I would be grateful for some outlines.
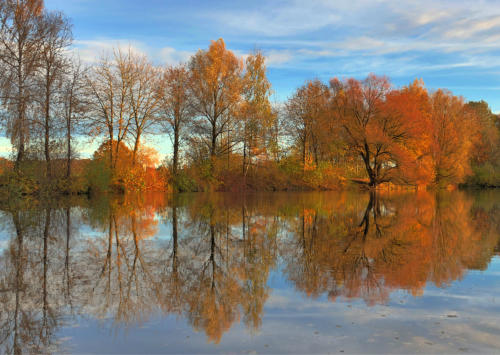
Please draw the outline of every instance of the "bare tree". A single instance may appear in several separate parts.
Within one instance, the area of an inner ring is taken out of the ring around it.
[[[43,45],[42,39],[45,35],[44,28],[41,24],[43,20],[43,0],[2,0],[0,4],[0,61],[3,71],[1,90],[2,102],[8,115],[7,124],[7,132],[17,152],[15,168],[18,169],[20,162],[24,160],[26,144],[29,136],[29,124],[27,114],[28,107],[32,102],[36,73],[40,66],[40,62]]]
[[[115,49],[112,59],[104,57],[101,60],[86,76],[86,81],[90,96],[89,107],[92,113],[88,116],[91,117],[90,124],[92,128],[92,134],[99,134],[104,131],[108,134],[109,154],[109,164],[112,169],[116,168],[116,164],[120,146],[128,135],[132,119],[130,105],[130,92],[132,88],[133,78],[133,67],[131,59],[132,55],[130,47],[126,53],[119,49]]]
[[[193,116],[193,107],[189,89],[190,74],[185,65],[180,65],[176,66],[168,66],[164,69],[158,91],[160,114],[160,122],[170,137],[173,147],[173,155],[172,170],[174,178],[177,177],[179,161],[179,151],[182,137]]]
[[[318,80],[308,81],[296,91],[286,104],[286,110],[287,116],[286,127],[289,134],[298,144],[301,150],[303,168],[306,169],[307,157],[311,154],[316,164],[318,163],[322,140],[327,141],[333,137],[327,134],[325,138],[325,132],[328,132],[329,102],[329,92],[328,87]]]
[[[156,92],[157,84],[159,80],[158,70],[151,64],[146,56],[132,54],[129,59],[131,61],[132,81],[130,88],[130,97],[129,97],[131,113],[131,120],[130,131],[133,141],[133,151],[132,164],[135,165],[138,151],[139,150],[142,136],[156,123],[156,113],[158,109],[158,96]]]
[[[43,133],[44,154],[46,162],[46,178],[50,178],[52,174],[51,159],[51,140],[55,135],[53,131],[60,122],[56,122],[57,119],[55,114],[57,95],[62,83],[64,72],[67,69],[68,61],[65,55],[66,50],[72,42],[71,26],[68,20],[63,14],[57,12],[45,13],[45,15],[42,23],[44,35],[42,39],[42,43],[40,63],[40,73],[38,82],[39,88],[39,104],[42,110],[42,119],[39,120]]]
[[[62,91],[62,115],[64,118],[64,128],[66,139],[66,178],[71,178],[71,161],[74,154],[72,144],[73,136],[75,129],[75,125],[81,122],[85,116],[87,109],[87,104],[85,94],[85,84],[84,79],[86,72],[86,68],[83,67],[79,59],[75,59],[70,62],[70,67],[65,76]]]

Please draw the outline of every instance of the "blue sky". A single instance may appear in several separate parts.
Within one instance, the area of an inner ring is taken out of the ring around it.
[[[287,1],[271,0],[244,1],[86,0],[45,0],[47,8],[63,10],[73,20],[75,43],[83,58],[89,60],[114,45],[131,45],[148,54],[158,63],[185,60],[199,48],[206,48],[211,40],[223,37],[229,48],[242,55],[256,48],[262,49],[268,57],[269,76],[274,88],[277,100],[284,100],[293,90],[307,79],[317,77],[326,81],[333,76],[362,78],[371,72],[389,75],[396,86],[404,85],[416,78],[422,78],[429,88],[445,87],[470,100],[486,99],[495,111],[500,111],[500,1],[484,0],[466,1],[462,0],[442,1],[327,0]]]
[[[391,0],[334,0],[283,1],[279,0],[227,1],[111,0],[45,0],[46,8],[64,11],[72,19],[75,44],[84,60],[91,61],[115,45],[130,46],[151,56],[156,63],[186,61],[198,48],[207,48],[211,39],[224,38],[228,47],[238,54],[244,54],[256,48],[263,50],[268,58],[268,75],[273,85],[276,101],[285,100],[297,86],[312,78],[328,79],[335,76],[364,78],[369,72],[388,75],[396,86],[405,85],[417,78],[422,78],[429,88],[447,88],[469,100],[485,99],[495,112],[500,112],[500,1],[496,0]]]

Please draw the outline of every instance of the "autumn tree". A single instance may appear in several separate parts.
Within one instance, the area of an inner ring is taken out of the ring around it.
[[[478,134],[475,140],[471,157],[471,166],[474,174],[468,178],[466,182],[468,184],[484,186],[500,186],[500,126],[498,123],[498,115],[493,114],[487,103],[484,101],[475,102],[474,101],[466,103],[466,109],[471,111],[477,118],[479,126]]]
[[[476,115],[479,127],[479,140],[476,140],[471,159],[474,164],[480,164],[490,159],[495,158],[495,154],[498,154],[498,146],[500,131],[500,127],[496,127],[498,116],[493,114],[487,102],[482,100],[480,101],[472,101],[465,104],[466,110],[470,110]]]
[[[384,132],[389,139],[384,141],[381,140],[377,147],[386,152],[386,164],[392,166],[384,168],[392,182],[420,186],[425,186],[433,182],[434,176],[434,164],[431,153],[432,147],[432,124],[431,120],[429,96],[422,81],[416,80],[409,85],[400,89],[394,90],[387,94],[383,109],[384,118],[383,122]],[[386,171],[391,168],[391,173]]]
[[[207,146],[212,161],[221,154],[231,149],[234,144],[234,140],[228,139],[226,146],[221,146],[220,137],[225,133],[230,134],[238,104],[241,99],[241,94],[243,87],[242,79],[243,63],[237,58],[233,52],[227,49],[223,40],[220,39],[212,42],[207,50],[200,50],[190,59],[189,66],[191,75],[190,86],[195,110],[194,133],[198,135],[201,143]]]
[[[361,82],[354,79],[349,79],[342,83],[338,79],[333,79],[330,84],[335,92],[335,106],[345,132],[348,149],[352,150],[362,158],[369,180],[369,186],[375,186],[387,180],[384,168],[392,169],[392,164],[387,166],[387,152],[382,150],[383,140],[392,138],[385,135],[381,108],[386,96],[390,89],[390,84],[388,78],[371,75]],[[396,139],[402,132],[394,132]]]
[[[111,156],[110,149],[113,153],[117,151],[120,153],[118,155],[114,155],[114,169],[116,169],[116,176],[120,176],[124,174],[129,168],[130,164],[132,160],[132,151],[128,148],[126,144],[122,142],[112,141],[113,142],[104,141],[93,154],[93,160],[100,160],[105,162],[109,167],[109,158]],[[117,150],[116,145],[120,143],[120,147]]]
[[[425,135],[429,132],[428,104],[427,93],[419,81],[399,90],[392,90],[388,78],[369,75],[364,81],[349,79],[343,82],[336,79],[331,80],[330,84],[334,94],[333,105],[334,114],[341,121],[347,149],[356,154],[362,159],[369,181],[369,186],[374,187],[385,182],[395,182],[415,184],[426,184],[429,179],[425,174],[419,175],[418,169],[429,170],[428,156],[429,152],[429,137]]]
[[[243,149],[242,172],[245,178],[248,172],[248,168],[252,163],[252,156],[264,151],[266,146],[266,137],[268,132],[273,125],[276,117],[272,109],[269,97],[271,93],[271,85],[266,75],[266,71],[265,58],[261,52],[257,52],[248,56],[246,60],[246,71],[243,79],[244,81],[243,100],[241,104],[240,111],[242,129],[241,138],[243,144],[242,151]]]
[[[159,173],[155,167],[159,160],[157,152],[153,147],[141,146],[136,155],[136,164],[133,163],[134,152],[123,142],[118,143],[114,140],[111,144],[105,140],[94,153],[92,161],[87,168],[87,178],[91,187],[100,190],[105,190],[111,187],[119,191],[134,190],[163,190],[166,186],[166,182],[163,176]],[[109,152],[110,148],[114,153],[118,151],[118,155],[114,155],[114,165],[112,172],[109,163]],[[122,145],[117,149],[115,144]]]
[[[463,98],[457,97],[453,95],[448,91],[439,89],[431,95],[432,109],[432,149],[433,158],[435,166],[435,183],[438,185],[454,184],[462,182],[465,176],[470,173],[470,160],[474,144],[474,140],[478,133],[478,127],[477,116],[471,111],[466,109]]]

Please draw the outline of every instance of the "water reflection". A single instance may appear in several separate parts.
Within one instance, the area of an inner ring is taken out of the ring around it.
[[[326,292],[332,301],[340,296],[351,298],[362,298],[370,305],[386,302],[393,289],[404,289],[416,296],[420,295],[426,283],[430,281],[439,286],[443,286],[461,277],[467,269],[484,269],[492,256],[495,244],[498,240],[498,233],[491,225],[488,213],[482,209],[473,208],[472,201],[462,194],[432,195],[424,192],[416,195],[405,195],[388,198],[371,194],[364,211],[360,211],[357,204],[344,203],[337,209],[323,211],[304,208],[299,221],[295,221],[293,238],[284,256],[287,261],[286,273],[298,289],[314,297]]]
[[[227,194],[166,196],[157,194],[38,202],[28,201],[2,206],[1,223],[4,227],[0,264],[0,350],[6,353],[65,351],[56,332],[81,316],[101,320],[102,327],[123,328],[139,326],[157,315],[176,315],[187,320],[193,329],[203,331],[210,342],[219,343],[225,334],[235,323],[242,321],[250,332],[259,330],[262,325],[265,305],[272,292],[268,282],[271,272],[278,272],[299,292],[314,299],[326,294],[333,303],[338,299],[363,299],[369,306],[387,303],[395,290],[404,290],[414,296],[420,296],[429,281],[441,288],[459,279],[470,269],[484,270],[499,247],[500,223],[500,194],[493,192],[471,194],[459,192],[396,194],[323,193],[236,196]]]

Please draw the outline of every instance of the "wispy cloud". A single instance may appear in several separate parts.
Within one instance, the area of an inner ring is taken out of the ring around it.
[[[186,62],[188,61],[190,57],[194,52],[178,50],[172,47],[164,47],[159,50],[157,55],[156,56],[162,62],[169,64],[176,64],[182,62]]]
[[[231,28],[233,35],[258,37],[263,40],[273,39],[275,44],[287,49],[296,51],[310,47],[316,47],[316,51],[310,51],[309,55],[332,56],[354,54],[359,51],[376,55],[382,55],[414,51],[431,52],[460,52],[473,51],[477,53],[500,49],[500,3],[491,1],[396,1],[381,0],[377,1],[335,1],[313,0],[308,2],[296,1],[266,3],[264,10],[254,11],[250,9],[224,10],[208,13],[207,17],[222,26]],[[301,40],[294,45],[287,40],[294,37]]]
[[[73,3],[61,0],[46,0],[46,4],[65,11],[74,18],[78,52],[86,62],[93,62],[104,52],[119,44],[149,55],[156,64],[184,62],[200,48],[206,48],[213,39],[224,38],[230,49],[243,56],[256,47],[261,49],[267,57],[269,75],[280,96],[287,96],[295,87],[311,77],[346,76],[362,76],[370,72],[388,75],[401,83],[408,83],[418,76],[435,86],[464,87],[458,93],[472,99],[489,99],[495,110],[500,110],[500,99],[488,87],[498,87],[500,83],[500,60],[500,2],[496,0],[375,0],[272,0],[257,0],[250,2],[219,0],[208,2],[193,0],[181,3],[170,1],[155,1],[143,6],[132,0],[107,0],[100,3],[95,0],[79,0]],[[482,92],[467,90],[468,85],[487,88]]]
[[[81,59],[83,61],[90,64],[97,62],[100,58],[112,55],[114,50],[118,49],[122,50],[126,50],[130,49],[133,52],[141,54],[148,55],[152,60],[158,64],[174,64],[187,61],[194,52],[179,50],[172,47],[165,47],[159,48],[153,47],[141,41],[135,40],[126,41],[114,39],[99,39],[95,40],[76,40],[74,46],[74,51]]]
[[[215,22],[218,22],[242,32],[273,37],[288,36],[321,29],[322,28],[340,22],[341,19],[340,14],[325,1],[306,1],[295,0],[293,1],[277,1],[254,4],[253,9],[249,3],[249,8],[234,10],[229,9],[217,11],[208,11],[205,17]]]

